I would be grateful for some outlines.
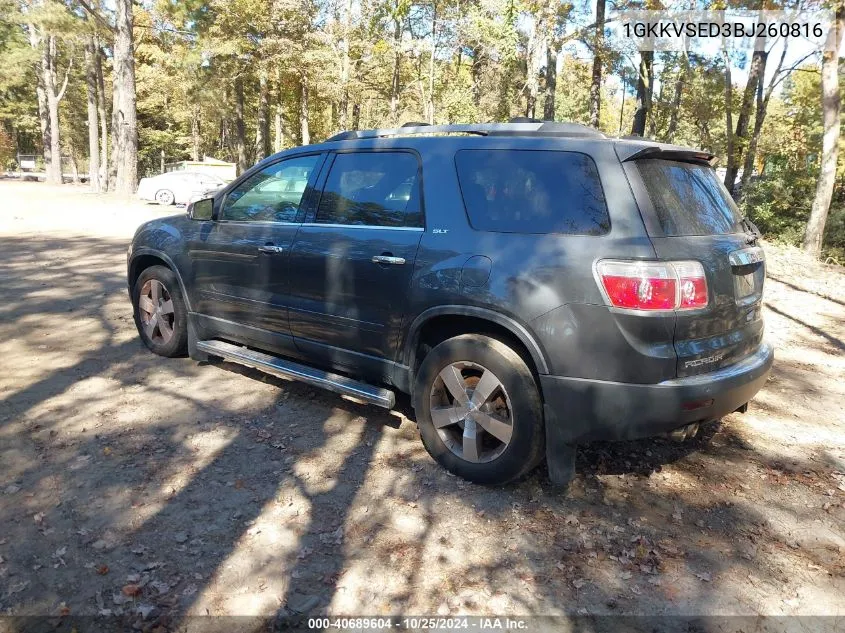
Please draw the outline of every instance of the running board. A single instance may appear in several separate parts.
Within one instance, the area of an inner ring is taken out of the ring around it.
[[[280,377],[299,381],[344,395],[359,399],[371,404],[390,409],[394,407],[396,395],[391,390],[377,387],[343,376],[327,372],[244,347],[217,340],[201,340],[196,342],[198,350],[210,355],[220,357],[226,360],[257,369],[266,373]]]

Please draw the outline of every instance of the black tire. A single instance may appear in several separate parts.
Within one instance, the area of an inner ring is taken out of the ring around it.
[[[422,441],[430,455],[447,470],[471,482],[487,485],[501,485],[518,479],[534,469],[543,458],[545,441],[542,402],[535,378],[522,357],[502,341],[480,334],[465,334],[447,340],[434,347],[426,356],[417,373],[414,389],[413,404]],[[501,385],[509,403],[510,421],[512,427],[510,439],[500,454],[485,462],[467,461],[449,448],[432,420],[431,409],[432,398],[438,399],[436,382],[441,371],[452,364],[464,362],[477,365],[493,372]]]
[[[184,356],[187,351],[187,309],[178,279],[172,270],[164,266],[157,265],[144,269],[136,280],[132,296],[134,320],[140,336],[145,345],[155,354],[166,357],[175,357]],[[168,323],[173,334],[165,340],[161,329],[153,328],[153,337],[148,332],[146,315],[141,308],[141,296],[147,282],[157,282],[162,285],[164,289],[163,298],[172,302],[172,324],[168,314]]]

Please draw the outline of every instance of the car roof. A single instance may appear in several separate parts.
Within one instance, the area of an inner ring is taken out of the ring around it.
[[[591,153],[602,147],[612,146],[621,162],[643,158],[662,158],[712,164],[715,156],[711,153],[693,148],[663,143],[640,137],[610,137],[595,128],[572,122],[547,122],[527,120],[519,120],[506,123],[435,125],[411,123],[398,128],[347,131],[337,134],[318,144],[295,147],[267,158],[259,164],[270,162],[282,157],[312,151],[324,151],[342,149],[366,149],[396,147],[402,146],[424,152],[447,147],[454,150],[467,148],[556,149]]]

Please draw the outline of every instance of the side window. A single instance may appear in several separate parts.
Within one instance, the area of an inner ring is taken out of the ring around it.
[[[319,155],[310,155],[286,160],[269,166],[251,176],[226,195],[220,214],[220,219],[234,221],[295,222],[298,214],[309,179],[319,160]]]
[[[590,157],[582,153],[558,151],[509,150],[461,150],[456,153],[456,166],[463,199],[472,227],[478,230],[520,233],[554,233],[588,235],[600,235],[610,231],[610,220],[596,165]]]
[[[315,223],[396,227],[409,226],[417,227],[422,226],[422,213],[420,196],[419,165],[416,155],[406,152],[360,152],[337,154],[327,178],[316,215]]]

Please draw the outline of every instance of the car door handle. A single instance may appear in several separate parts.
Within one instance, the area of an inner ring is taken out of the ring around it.
[[[279,246],[271,245],[266,245],[258,247],[258,251],[264,253],[273,254],[284,253],[284,246]]]
[[[402,265],[406,262],[405,258],[386,255],[372,256],[372,262],[377,264],[398,265]]]

